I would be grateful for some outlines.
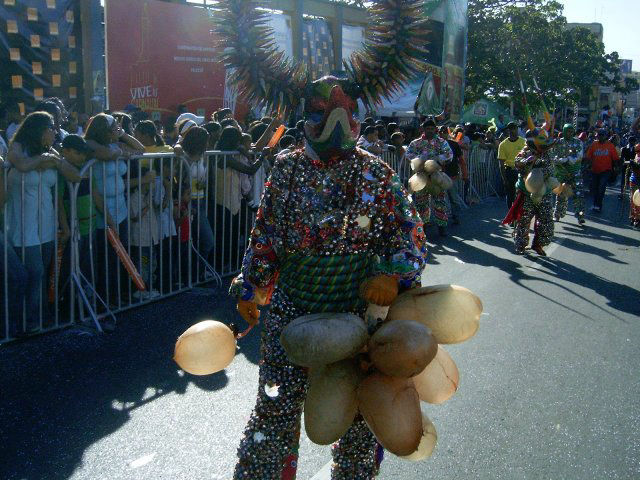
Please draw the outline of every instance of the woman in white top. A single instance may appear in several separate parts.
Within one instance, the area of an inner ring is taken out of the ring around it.
[[[130,156],[144,151],[143,145],[130,135],[126,134],[113,116],[105,114],[98,114],[90,119],[85,135],[86,142],[94,151],[93,157],[99,161],[92,167],[92,173],[95,184],[104,200],[105,211],[109,213],[117,226],[117,234],[124,247],[128,247],[128,209],[127,198],[128,188],[131,189],[143,183],[153,182],[156,176],[151,172],[143,178],[131,179],[128,187],[126,181]],[[106,300],[119,304],[118,278],[121,274],[120,289],[126,290],[127,281],[124,268],[120,268],[116,253],[108,246],[104,217],[98,212],[96,236],[98,259],[97,279],[98,293]]]
[[[21,258],[28,274],[28,281],[26,291],[26,321],[19,333],[32,333],[42,327],[42,320],[47,311],[44,279],[50,265],[54,249],[54,241],[57,230],[57,220],[54,209],[53,191],[57,183],[57,170],[69,180],[76,181],[80,179],[77,170],[63,159],[51,147],[55,139],[54,120],[50,114],[43,112],[34,112],[26,117],[16,132],[10,144],[8,158],[12,166],[8,175],[8,197],[7,212],[8,238]]]

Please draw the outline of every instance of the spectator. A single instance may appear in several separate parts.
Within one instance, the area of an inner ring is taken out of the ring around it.
[[[123,131],[128,135],[133,136],[134,132],[134,123],[131,116],[127,113],[123,112],[113,112],[113,116],[120,125]]]
[[[99,113],[91,119],[85,134],[85,139],[94,152],[94,158],[101,161],[93,167],[93,179],[104,200],[104,213],[111,215],[115,228],[114,233],[118,235],[124,247],[128,246],[128,208],[126,196],[127,190],[125,179],[128,169],[127,156],[133,153],[142,153],[144,147],[134,138],[126,134],[113,116]],[[120,292],[117,286],[127,284],[124,276],[119,280],[122,271],[115,252],[108,247],[105,217],[98,212],[97,222],[98,270],[99,274],[97,284],[99,292],[105,301],[120,304]],[[154,182],[155,176],[150,173],[144,178],[130,179],[129,187],[133,188],[143,182]]]
[[[78,240],[79,262],[79,268],[84,277],[94,284],[97,276],[96,244],[97,213],[105,215],[103,198],[97,187],[94,179],[90,177],[85,177],[80,179],[77,189],[76,206],[76,219],[79,236]],[[91,153],[90,149],[83,138],[73,133],[63,139],[61,152],[65,160],[81,171]],[[62,242],[69,239],[73,225],[71,217],[70,193],[64,178],[58,177],[59,215],[60,229],[62,233]],[[70,266],[71,242],[67,242],[64,250],[60,273],[61,294],[63,299],[67,297],[70,280]],[[116,224],[107,212],[106,216],[108,225],[115,230]],[[73,306],[62,301],[63,308],[68,312]],[[110,325],[105,324],[105,329],[108,329]]]
[[[524,138],[518,135],[518,125],[514,122],[509,122],[506,127],[509,136],[499,144],[497,157],[500,167],[500,171],[506,194],[507,209],[510,209],[515,199],[516,193],[516,183],[518,179],[518,173],[515,167],[515,157],[521,152],[525,146],[526,142]]]
[[[211,121],[207,123],[203,126],[207,131],[209,135],[209,138],[207,150],[213,151],[221,135],[222,127],[219,123]]]
[[[78,179],[77,171],[65,161],[61,159],[56,151],[51,148],[55,139],[54,119],[50,114],[43,112],[35,112],[27,116],[16,132],[10,144],[8,158],[13,168],[9,171],[8,180],[9,195],[6,220],[9,231],[9,242],[21,252],[22,260],[28,274],[26,293],[26,324],[23,333],[33,333],[42,326],[40,312],[44,312],[45,300],[45,278],[53,256],[56,222],[52,192],[57,180],[56,169],[72,181]]]
[[[387,132],[390,137],[391,135],[392,137],[393,133],[401,131],[397,123],[393,122],[392,122],[387,125]]]
[[[58,104],[52,101],[44,101],[37,104],[35,111],[41,111],[49,113],[54,120],[54,142],[52,146],[59,149],[61,142],[68,134],[65,130],[61,128],[62,123],[66,120]]]
[[[136,291],[132,296],[140,301],[144,298],[159,296],[158,292],[152,288],[156,265],[155,259],[156,251],[159,241],[160,231],[158,222],[162,205],[153,194],[150,183],[142,183],[130,194],[129,201],[130,243],[132,247],[131,252],[132,259],[137,266],[139,272],[147,287],[147,292]],[[143,176],[150,172],[149,171],[146,167],[142,169]]]
[[[208,141],[208,132],[203,128],[195,125],[187,132],[181,145],[184,150],[184,157],[188,165],[189,186],[191,206],[191,210],[194,215],[192,225],[192,237],[201,257],[208,261],[214,247],[214,235],[207,216],[207,166],[204,160],[204,154],[206,150]],[[198,265],[199,261],[193,264]]]
[[[602,211],[602,206],[607,184],[612,173],[614,163],[618,161],[619,157],[615,147],[611,142],[607,140],[607,132],[603,129],[599,129],[597,136],[597,141],[592,144],[588,149],[585,156],[591,163],[591,171],[592,175],[591,192],[593,196],[593,205],[591,211],[599,213]]]
[[[5,131],[7,127],[8,113],[7,109],[4,105],[0,105],[0,157],[4,158],[8,152],[8,145],[7,141],[3,136],[3,132],[6,133]]]
[[[22,311],[28,280],[28,273],[7,237],[0,230],[0,305],[7,305],[9,325],[9,329],[6,333],[3,326],[6,325],[5,308],[0,308],[1,330],[0,338],[14,337],[19,336],[23,331],[23,324],[20,320],[22,317]],[[0,158],[0,211],[2,211],[6,202],[5,179],[5,161]],[[5,290],[4,285],[7,285],[7,296],[5,299]]]
[[[14,101],[7,104],[6,108],[7,112],[7,127],[5,132],[6,136],[6,140],[8,144],[9,143],[20,125],[22,121],[22,116],[20,107],[17,102]]]
[[[357,146],[375,155],[381,155],[383,150],[378,139],[378,132],[375,126],[367,126],[364,131],[364,134],[358,139]]]

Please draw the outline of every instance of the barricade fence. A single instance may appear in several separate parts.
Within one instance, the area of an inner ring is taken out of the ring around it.
[[[2,257],[0,342],[6,342],[19,336],[44,332],[83,322],[101,331],[104,326],[115,320],[115,313],[182,292],[194,286],[212,282],[221,286],[223,277],[233,275],[239,271],[266,175],[249,176],[233,169],[232,163],[248,163],[236,152],[206,152],[204,156],[192,160],[169,153],[148,154],[110,161],[88,161],[80,170],[80,182],[68,182],[54,170],[20,172],[3,162],[1,199],[3,216],[0,250]]]
[[[180,293],[198,285],[213,283],[221,285],[222,279],[239,272],[266,178],[265,166],[252,175],[238,171],[238,163],[248,165],[247,159],[236,152],[210,151],[195,159],[168,153],[156,153],[109,161],[90,160],[80,167],[80,181],[69,182],[54,170],[21,172],[3,162],[0,198],[2,225],[0,240],[1,277],[0,344],[24,335],[40,333],[81,323],[100,331],[114,321],[116,313]],[[499,171],[494,151],[475,149],[469,155],[470,190],[481,200],[495,193],[499,187]],[[408,159],[386,151],[382,158],[394,168],[405,186],[411,174]],[[459,192],[463,192],[461,179]]]

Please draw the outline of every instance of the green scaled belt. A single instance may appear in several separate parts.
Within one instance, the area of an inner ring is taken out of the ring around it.
[[[280,289],[286,294],[296,307],[310,313],[335,312],[348,312],[357,310],[366,306],[365,302],[359,297],[359,287],[372,273],[376,257],[369,254],[335,255],[331,256],[306,256],[299,254],[292,254],[285,261],[281,267],[278,281]]]

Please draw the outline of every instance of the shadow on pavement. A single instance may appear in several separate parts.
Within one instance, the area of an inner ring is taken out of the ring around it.
[[[70,329],[2,347],[0,351],[0,441],[3,460],[0,464],[0,479],[67,479],[82,463],[83,454],[88,447],[117,430],[129,420],[132,411],[166,394],[183,394],[190,384],[207,391],[222,389],[229,382],[225,372],[203,377],[192,376],[181,371],[172,359],[175,340],[190,325],[207,318],[216,318],[226,322],[237,321],[234,305],[223,290],[209,296],[188,293],[120,315],[117,330],[113,334],[92,335],[82,331]],[[240,350],[250,361],[257,362],[259,333],[253,332],[243,342]]]

